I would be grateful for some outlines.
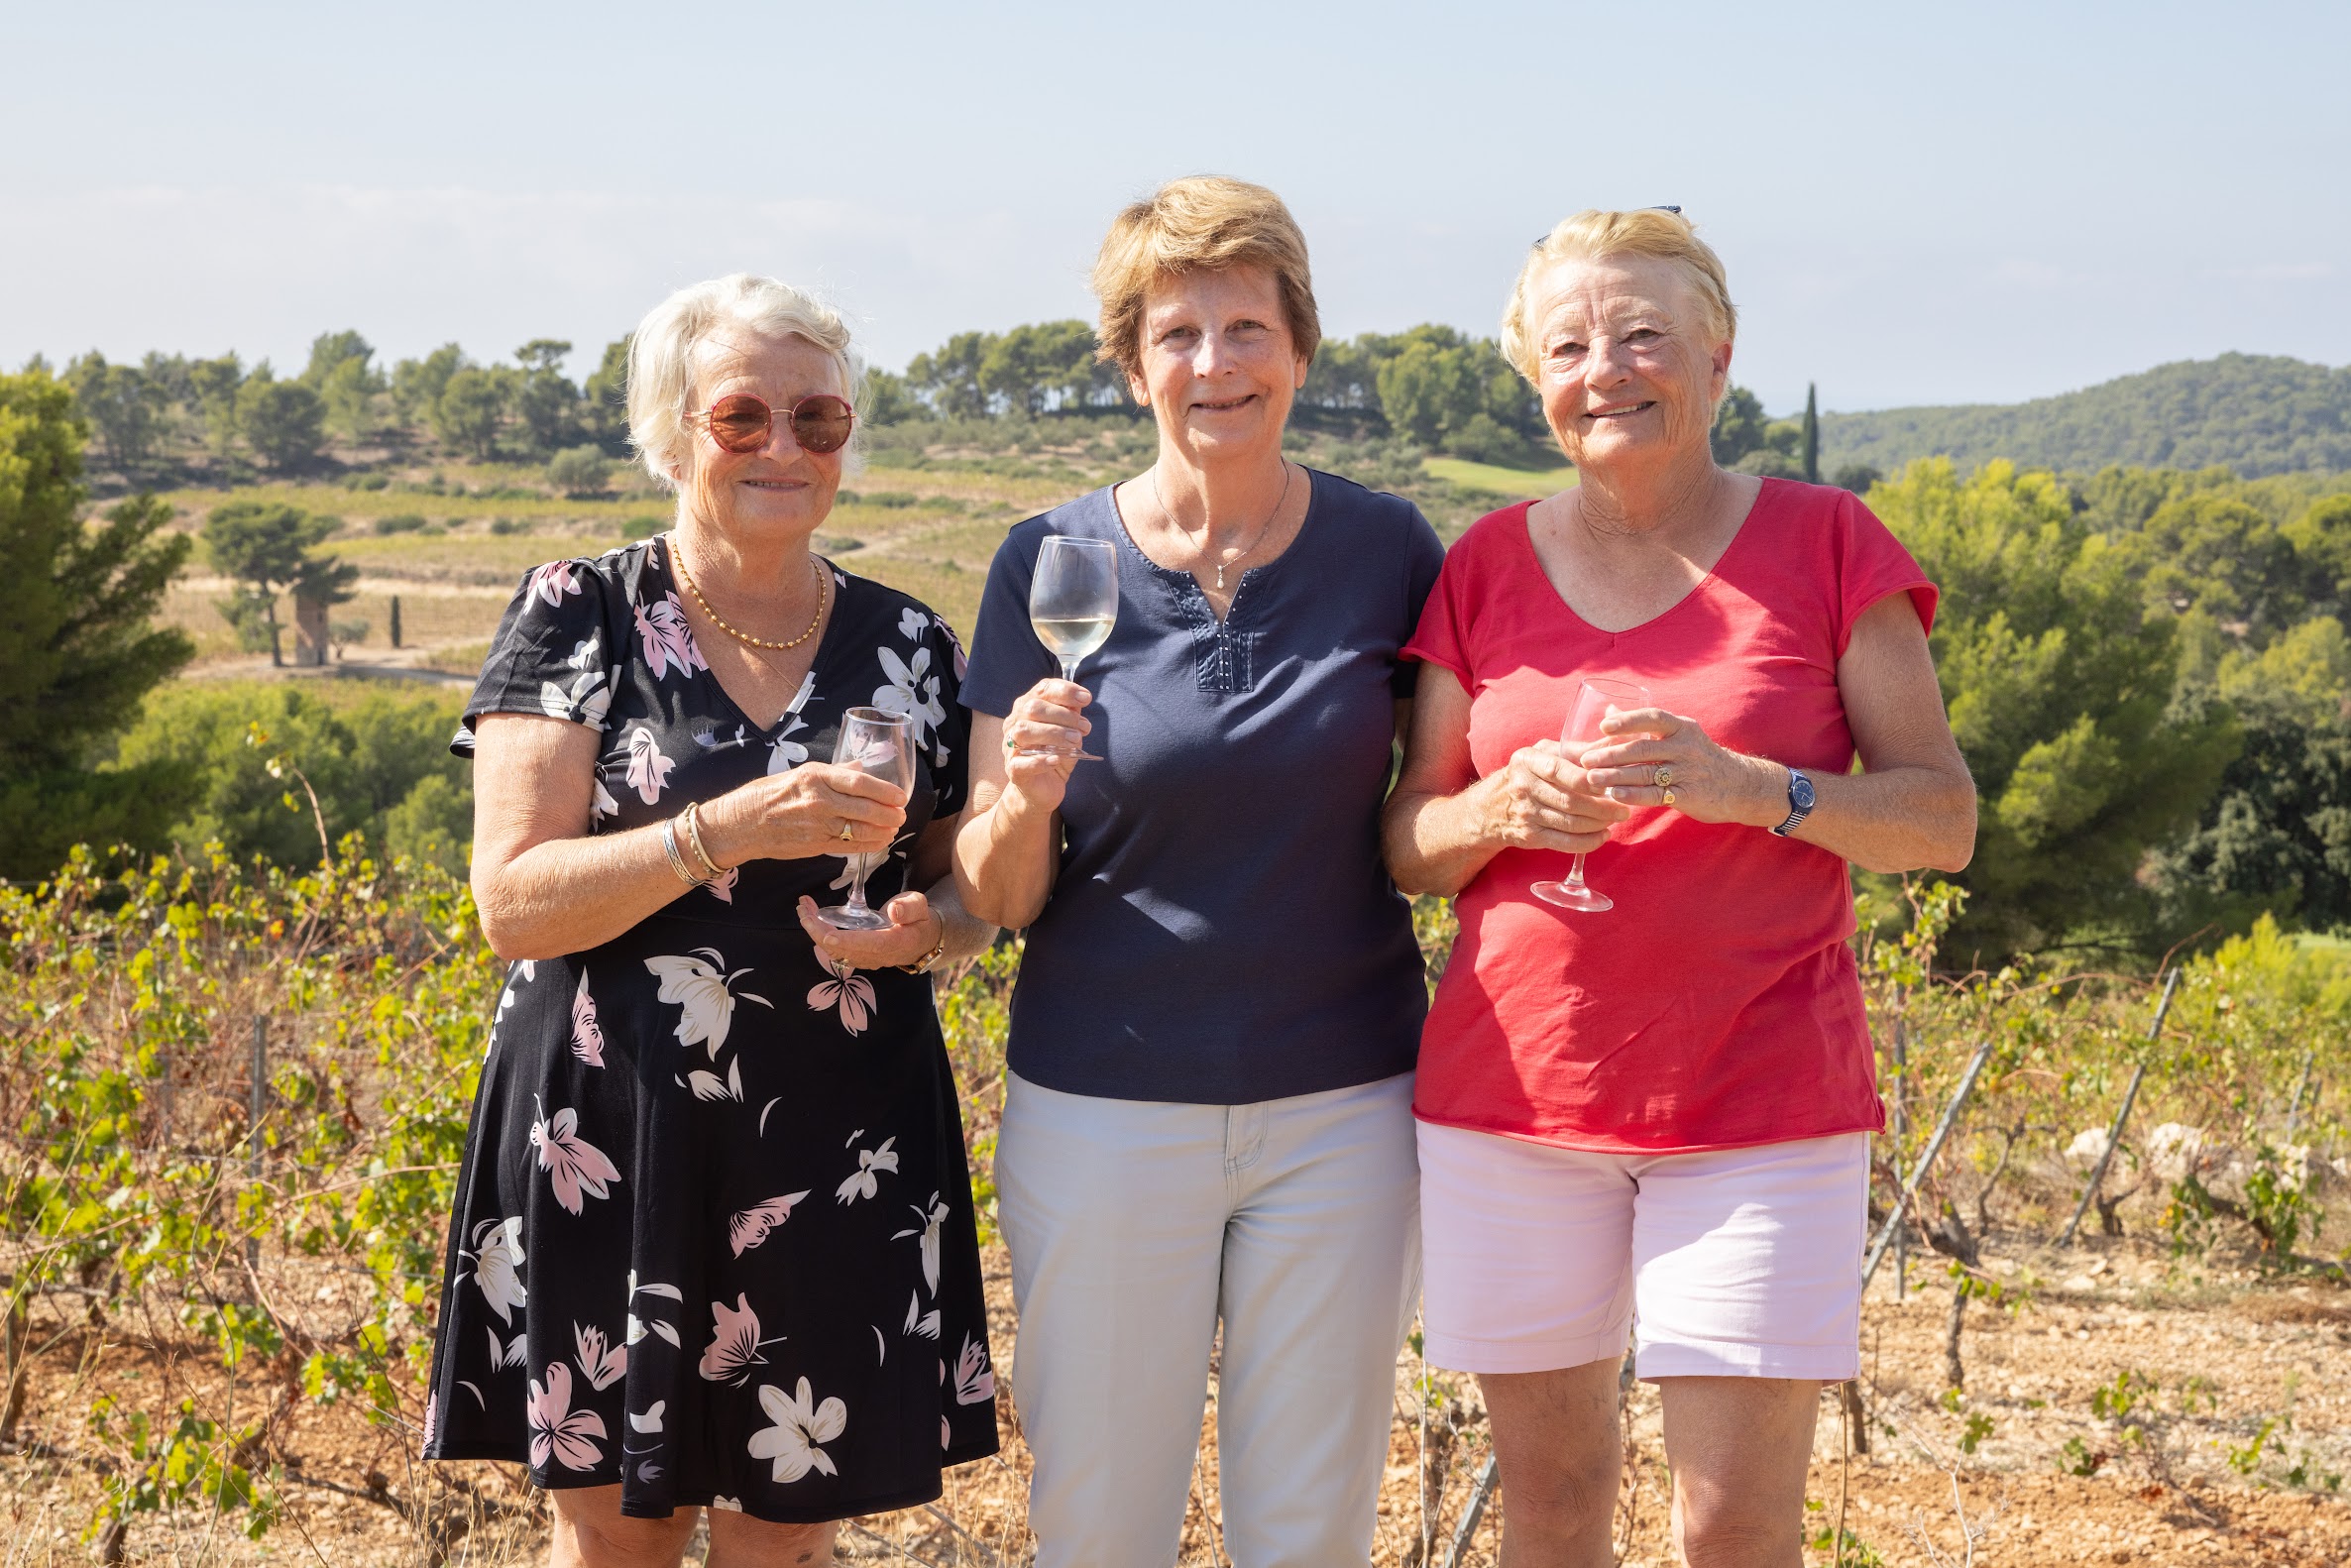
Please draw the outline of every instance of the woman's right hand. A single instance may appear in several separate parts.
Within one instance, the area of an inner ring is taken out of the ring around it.
[[[1085,738],[1092,727],[1081,711],[1092,702],[1091,694],[1080,685],[1056,678],[1043,679],[1015,701],[1003,724],[1007,788],[1022,794],[1030,805],[1048,811],[1059,809]]]
[[[1514,751],[1507,765],[1481,782],[1486,795],[1480,815],[1482,842],[1489,846],[1548,849],[1586,854],[1606,841],[1610,828],[1631,815],[1632,808],[1610,799],[1591,785],[1558,739],[1545,739]]]
[[[779,774],[766,775],[707,803],[698,815],[704,841],[713,859],[725,868],[757,858],[787,859],[887,851],[904,823],[910,791],[854,768],[829,763],[807,762]]]

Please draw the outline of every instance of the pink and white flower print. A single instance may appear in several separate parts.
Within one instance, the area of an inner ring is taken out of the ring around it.
[[[804,1190],[769,1199],[732,1215],[729,1221],[729,1240],[733,1255],[737,1257],[765,1241],[772,1230],[785,1222],[793,1208],[811,1194]]]
[[[747,1302],[747,1294],[738,1292],[736,1305],[731,1309],[722,1302],[711,1302],[714,1319],[713,1337],[699,1363],[699,1374],[706,1380],[739,1386],[748,1380],[750,1366],[767,1364],[758,1352],[761,1345],[759,1318]]]
[[[674,591],[667,591],[660,600],[648,605],[632,605],[634,619],[643,646],[646,664],[655,680],[665,679],[673,668],[681,675],[709,667],[699,650],[681,604]]]
[[[588,973],[583,967],[571,1007],[572,1028],[570,1045],[573,1057],[593,1067],[603,1067],[604,1037],[593,996],[590,991]]]
[[[838,1005],[841,1028],[852,1037],[864,1032],[870,1016],[877,1006],[875,991],[871,980],[845,963],[824,958],[824,964],[835,978],[820,982],[807,995],[810,1010],[820,1012]]]
[[[665,955],[644,959],[645,967],[661,981],[656,998],[662,1003],[680,1005],[681,1013],[674,1035],[684,1047],[707,1041],[710,1060],[715,1062],[729,1033],[734,1005],[738,998],[773,1007],[765,997],[753,993],[732,991],[734,983],[752,971],[747,967],[730,973],[726,970],[724,956],[714,949],[700,948],[685,955]]]
[[[568,1106],[556,1111],[552,1117],[532,1122],[528,1141],[538,1150],[538,1167],[549,1175],[557,1202],[575,1216],[583,1212],[584,1193],[601,1199],[610,1196],[608,1183],[619,1181],[620,1174],[606,1154],[577,1136],[578,1111]]]
[[[564,598],[581,592],[574,561],[558,560],[540,565],[530,573],[525,593],[542,601],[551,608],[560,608]]]
[[[533,1467],[545,1468],[551,1456],[566,1469],[592,1470],[604,1457],[594,1439],[609,1435],[602,1416],[590,1409],[571,1410],[572,1379],[569,1367],[559,1361],[546,1368],[544,1385],[534,1379],[530,1384],[527,1413],[531,1432],[530,1457]]]
[[[625,781],[646,805],[657,804],[676,763],[661,752],[652,728],[641,724],[632,724],[622,739],[625,755]]]
[[[810,1380],[803,1376],[791,1396],[773,1385],[762,1385],[758,1392],[759,1402],[773,1425],[752,1434],[746,1448],[752,1457],[772,1460],[771,1480],[779,1484],[795,1482],[814,1470],[829,1476],[838,1474],[834,1462],[819,1445],[839,1437],[846,1428],[846,1404],[836,1396],[816,1404]]]
[[[967,1334],[957,1358],[954,1373],[956,1402],[963,1405],[989,1401],[995,1398],[996,1389],[986,1345]]]

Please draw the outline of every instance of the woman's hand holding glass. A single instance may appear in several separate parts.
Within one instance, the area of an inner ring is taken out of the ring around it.
[[[1586,853],[1606,841],[1610,829],[1631,815],[1631,807],[1610,799],[1568,755],[1562,741],[1546,738],[1516,750],[1505,767],[1482,781],[1486,792],[1481,840],[1496,848],[1509,847]]]
[[[1058,809],[1092,726],[1083,713],[1093,700],[1090,691],[1074,682],[1050,677],[1039,682],[1014,702],[1003,726],[1007,786],[1023,795],[1031,805],[1046,810]]]
[[[1654,706],[1612,714],[1602,726],[1603,739],[1584,750],[1582,761],[1591,788],[1629,808],[1668,808],[1702,822],[1775,826],[1786,817],[1787,768],[1777,763],[1729,750],[1711,739],[1696,721]]]
[[[699,815],[706,845],[721,866],[733,866],[754,858],[791,859],[887,850],[904,824],[909,790],[851,766],[810,761],[781,773],[762,776],[703,805]]]

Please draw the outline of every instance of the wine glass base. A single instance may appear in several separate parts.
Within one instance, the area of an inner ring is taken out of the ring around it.
[[[1557,907],[1584,912],[1602,912],[1614,908],[1614,900],[1586,886],[1579,886],[1557,881],[1543,881],[1532,884],[1530,891],[1538,898]]]
[[[1099,755],[1082,749],[1072,753],[1053,748],[1016,748],[1016,754],[1026,756],[1057,756],[1067,757],[1074,761],[1098,761],[1107,759]]]
[[[818,909],[817,918],[823,923],[837,930],[869,932],[891,930],[893,924],[886,916],[870,908],[857,909],[845,905]]]

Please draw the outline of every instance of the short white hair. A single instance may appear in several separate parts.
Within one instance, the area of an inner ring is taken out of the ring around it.
[[[766,337],[798,336],[827,352],[839,370],[842,394],[858,403],[864,368],[840,314],[814,294],[773,279],[740,273],[680,288],[645,315],[629,341],[626,403],[630,439],[648,473],[662,484],[676,485],[672,471],[686,469],[694,432],[684,421],[692,409],[699,346],[717,331],[732,326]],[[847,456],[853,470],[860,443],[852,439]]]

